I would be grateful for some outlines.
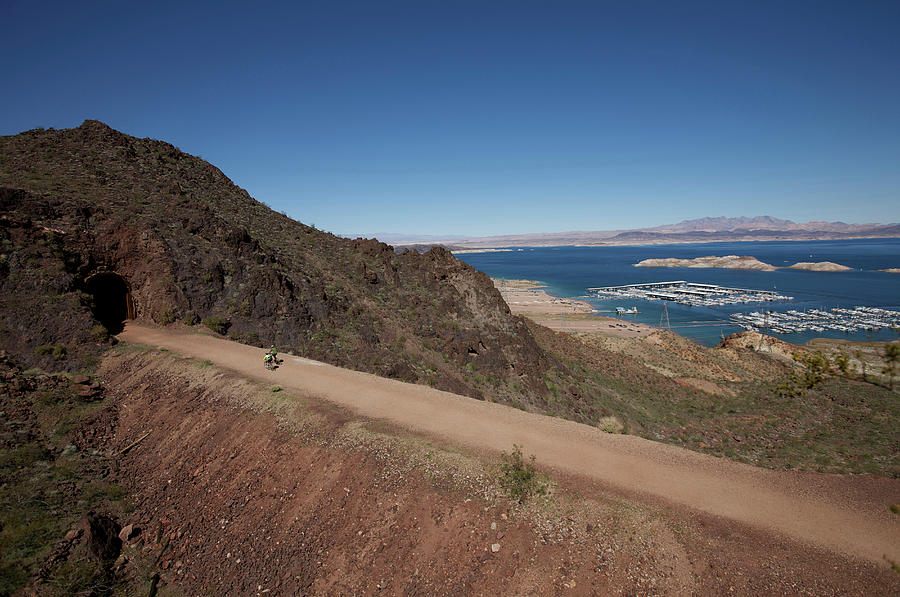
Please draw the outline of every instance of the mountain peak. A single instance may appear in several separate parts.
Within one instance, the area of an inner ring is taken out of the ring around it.
[[[77,128],[85,130],[94,130],[113,131],[116,130],[104,123],[98,120],[91,119],[87,119]]]

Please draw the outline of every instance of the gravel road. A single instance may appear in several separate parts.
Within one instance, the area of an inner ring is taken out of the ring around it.
[[[369,418],[380,419],[430,437],[482,451],[509,451],[514,443],[522,446],[525,453],[535,455],[538,466],[574,475],[629,494],[706,513],[849,556],[886,564],[885,557],[900,562],[900,517],[887,510],[890,504],[900,503],[900,480],[858,476],[844,476],[761,469],[633,436],[608,434],[589,426],[464,397],[426,387],[377,377],[282,353],[283,363],[276,371],[267,371],[262,364],[263,349],[193,332],[145,327],[130,322],[119,338],[127,342],[161,347],[226,367],[252,379],[278,385],[325,399]]]

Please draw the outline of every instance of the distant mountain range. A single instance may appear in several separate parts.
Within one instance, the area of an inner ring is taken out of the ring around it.
[[[813,221],[802,223],[766,216],[751,217],[708,217],[683,221],[675,224],[639,229],[603,231],[576,231],[557,233],[544,233],[468,238],[445,238],[392,234],[389,242],[403,246],[438,244],[457,249],[521,246],[558,246],[571,245],[594,246],[611,245],[757,241],[788,240],[800,241],[857,238],[885,238],[900,237],[900,224],[849,224],[842,222]]]
[[[812,221],[804,223],[798,223],[788,220],[780,219],[769,216],[758,216],[753,218],[743,217],[730,218],[726,217],[702,218],[690,220],[685,220],[677,224],[660,226],[641,230],[646,231],[676,233],[701,232],[762,231],[770,232],[775,231],[833,232],[844,233],[866,232],[892,226],[877,224],[848,224],[841,222]]]

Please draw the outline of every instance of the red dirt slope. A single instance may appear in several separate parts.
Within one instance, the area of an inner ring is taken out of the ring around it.
[[[504,502],[478,497],[484,470],[457,470],[460,484],[445,482],[445,466],[416,463],[396,441],[370,432],[354,433],[361,423],[342,411],[286,390],[277,393],[201,362],[153,353],[134,352],[106,357],[101,374],[118,402],[94,423],[110,432],[105,451],[117,453],[134,446],[118,459],[119,476],[132,486],[137,506],[127,521],[143,530],[126,548],[126,556],[138,552],[157,565],[167,589],[191,594],[262,595],[334,594],[443,595],[644,595],[897,594],[900,577],[883,567],[785,541],[718,519],[627,503],[582,486],[592,499],[561,492],[553,505],[519,513]]]

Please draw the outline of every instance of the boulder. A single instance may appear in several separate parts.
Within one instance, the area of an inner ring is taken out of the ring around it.
[[[137,537],[140,533],[140,528],[135,526],[134,524],[129,524],[122,528],[122,529],[118,535],[119,539],[123,542],[128,542],[132,540]]]
[[[119,535],[121,527],[117,521],[108,515],[89,512],[80,520],[79,528],[83,531],[86,543],[90,554],[99,560],[104,561],[115,560],[120,553],[122,545]]]

